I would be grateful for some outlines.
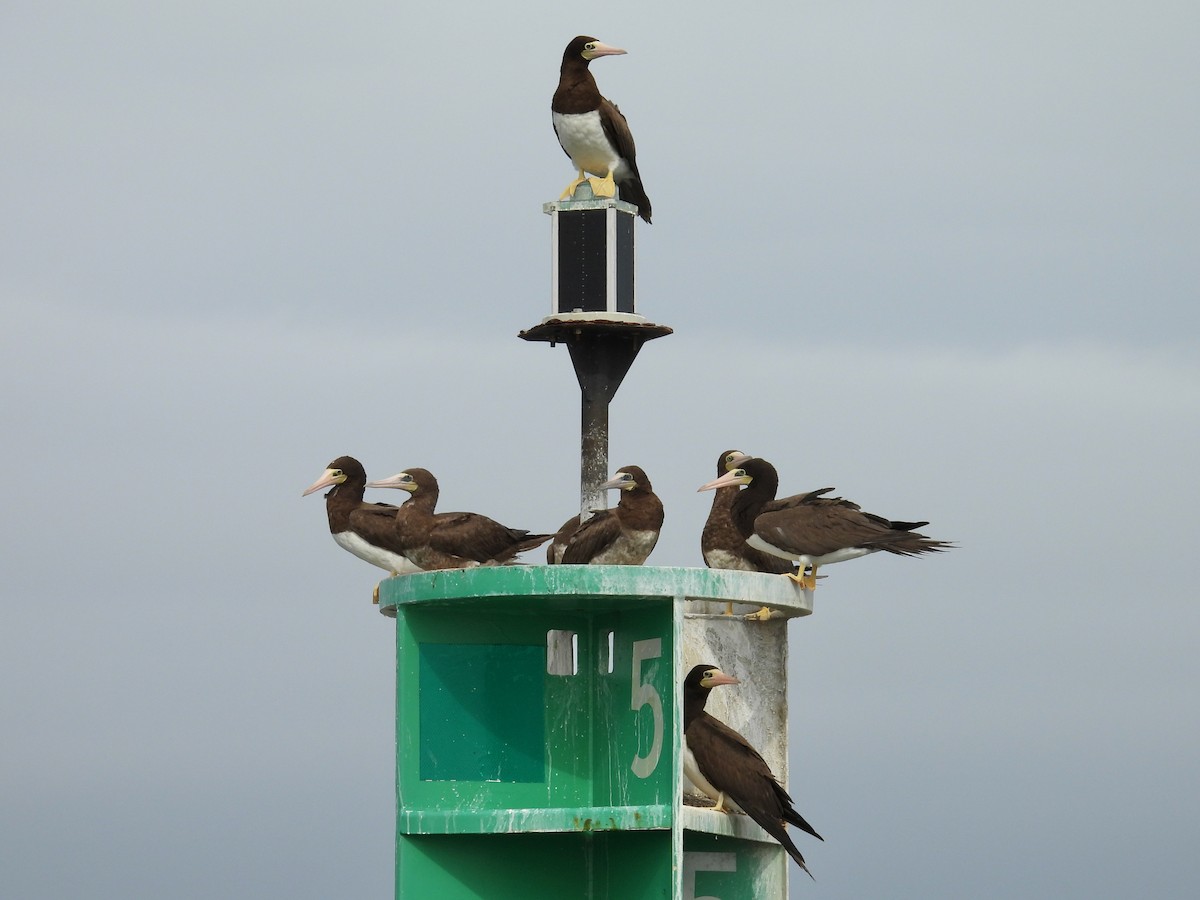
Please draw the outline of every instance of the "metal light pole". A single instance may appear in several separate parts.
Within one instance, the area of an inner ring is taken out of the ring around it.
[[[636,312],[635,283],[635,206],[615,199],[594,199],[585,181],[571,200],[545,203],[542,210],[552,218],[552,310],[542,322],[518,334],[523,340],[562,343],[568,347],[581,392],[580,510],[585,519],[590,510],[606,508],[607,498],[597,489],[609,476],[608,445],[608,406],[645,341],[671,334],[672,328],[650,322]]]

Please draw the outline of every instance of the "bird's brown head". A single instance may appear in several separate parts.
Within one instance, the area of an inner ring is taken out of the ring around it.
[[[627,466],[618,469],[612,478],[600,485],[600,490],[617,489],[628,491],[641,490],[648,491],[653,489],[647,474],[639,466]]]
[[[722,453],[718,460],[717,467],[717,474],[719,476],[739,466],[742,462],[751,458],[749,455],[739,450],[727,450]]]
[[[604,44],[592,36],[581,35],[573,39],[567,46],[564,52],[563,63],[582,61],[585,66],[593,59],[605,56],[626,54],[626,50]]]
[[[391,477],[367,483],[367,487],[380,488],[400,489],[415,494],[421,491],[437,491],[437,480],[428,470],[421,468],[410,468]]]
[[[740,683],[739,679],[725,673],[713,664],[702,664],[693,667],[686,676],[684,684],[685,690],[690,687],[694,689],[702,689],[706,691],[720,685],[736,684]]]
[[[765,487],[769,485],[772,492],[778,487],[778,475],[772,464],[760,458],[744,458],[736,462],[736,468],[731,468],[718,478],[699,487],[698,491],[713,490],[731,486],[747,486],[757,481]]]
[[[365,469],[357,459],[349,456],[341,456],[329,463],[321,477],[301,493],[303,497],[327,487],[336,487],[348,481],[365,483],[366,477]]]

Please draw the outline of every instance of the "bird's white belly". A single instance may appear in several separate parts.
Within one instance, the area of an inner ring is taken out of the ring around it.
[[[704,555],[705,561],[710,568],[725,569],[753,572],[758,570],[741,556],[728,550],[709,550]]]
[[[370,544],[353,531],[346,531],[332,535],[335,542],[344,549],[358,557],[391,573],[410,574],[421,570],[404,556]]]
[[[611,168],[617,167],[622,160],[610,143],[602,125],[599,111],[577,114],[552,113],[553,124],[561,145],[577,167],[597,176],[605,177]],[[624,169],[623,165],[615,171]]]
[[[659,537],[659,532],[653,530],[625,532],[612,546],[596,555],[591,561],[592,564],[642,565],[653,550]]]
[[[763,552],[777,557],[793,561],[802,566],[816,565],[821,566],[843,561],[854,559],[876,552],[876,548],[851,547],[839,549],[828,554],[816,556],[791,552],[772,545],[757,533],[747,539],[746,543],[750,546]]]

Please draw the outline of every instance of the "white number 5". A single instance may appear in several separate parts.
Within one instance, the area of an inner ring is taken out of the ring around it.
[[[631,709],[637,711],[646,705],[650,706],[653,719],[653,732],[650,750],[645,757],[635,756],[631,765],[632,771],[640,778],[649,777],[655,769],[661,756],[664,726],[662,704],[660,695],[652,684],[642,682],[641,665],[643,661],[661,657],[661,638],[635,641],[632,646],[632,686]]]

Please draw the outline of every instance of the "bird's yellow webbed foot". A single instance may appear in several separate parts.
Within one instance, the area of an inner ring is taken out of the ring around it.
[[[611,169],[603,179],[593,178],[587,179],[592,189],[594,196],[598,198],[611,198],[616,196],[616,188],[613,176]]]
[[[380,585],[376,584],[373,591],[372,597],[372,601],[373,605],[379,605],[379,599]]]
[[[717,800],[714,806],[712,807],[713,811],[720,812],[729,812],[725,809],[724,804],[725,796],[723,792],[720,792]]]
[[[560,201],[569,199],[573,196],[576,189],[585,181],[592,181],[586,177],[586,173],[582,170],[578,170],[576,178],[569,184],[560,197]]]
[[[815,589],[817,580],[816,567],[813,566],[810,574],[805,574],[803,567],[796,573],[788,573],[786,576],[798,584],[801,589],[810,591]]]
[[[746,620],[765,622],[769,620],[772,616],[772,611],[767,606],[762,606],[759,610],[744,616]]]

